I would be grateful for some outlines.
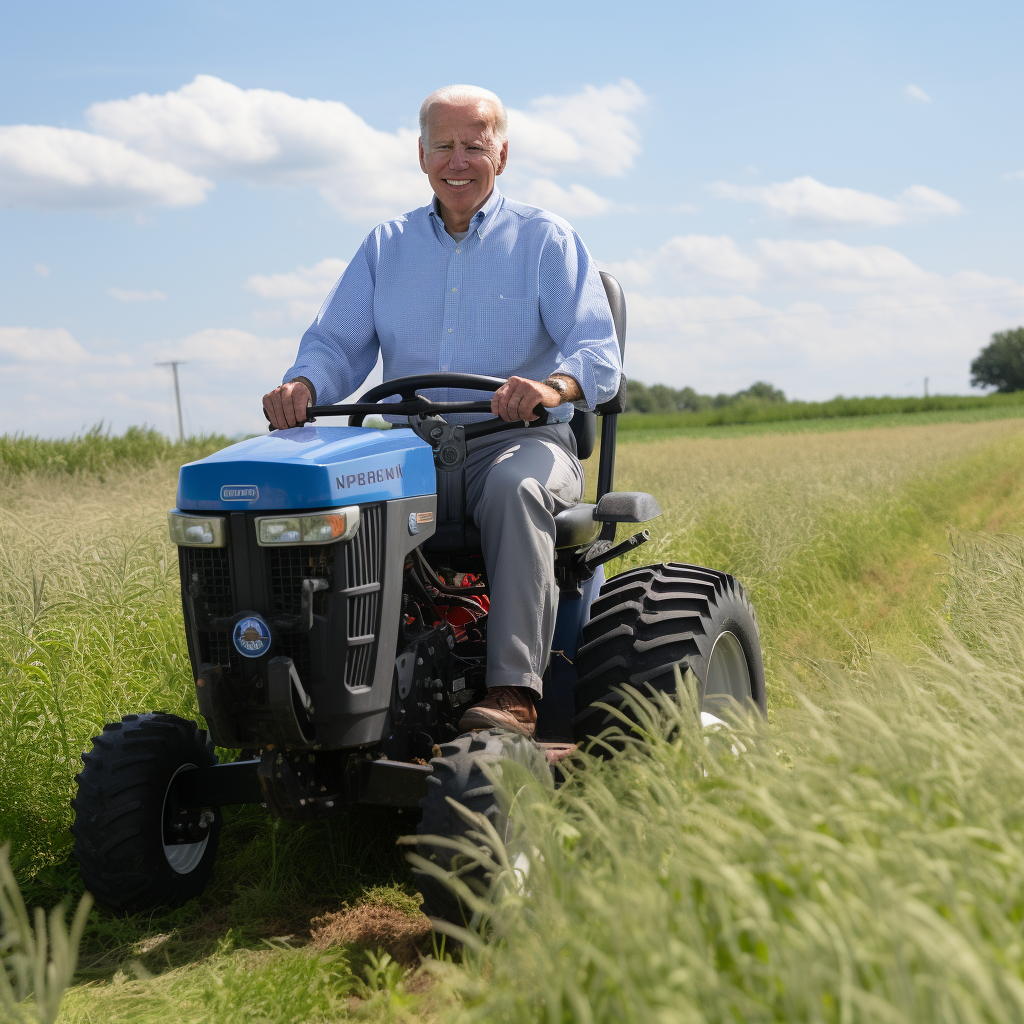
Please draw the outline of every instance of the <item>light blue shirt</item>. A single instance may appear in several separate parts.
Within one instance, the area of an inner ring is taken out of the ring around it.
[[[567,222],[552,213],[507,199],[495,188],[461,242],[448,234],[434,203],[377,226],[366,238],[300,341],[296,362],[283,377],[286,382],[303,375],[314,385],[318,404],[333,404],[357,389],[383,353],[383,379],[450,371],[507,377],[513,374],[541,381],[553,373],[569,374],[580,383],[586,407],[591,409],[616,395],[622,365],[609,306],[597,269],[581,239]],[[487,393],[453,389],[434,389],[421,392],[436,401],[489,398]],[[566,403],[548,412],[555,420],[566,421],[572,417],[573,405]],[[451,419],[466,422],[487,417],[458,415]]]

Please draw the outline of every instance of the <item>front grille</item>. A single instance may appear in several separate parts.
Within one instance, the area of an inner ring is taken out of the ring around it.
[[[185,548],[186,584],[195,616],[200,662],[221,666],[229,671],[239,669],[239,656],[228,634],[207,629],[211,619],[231,616],[234,610],[232,596],[228,553],[226,548]]]
[[[345,678],[346,685],[351,688],[369,685],[372,681],[372,675],[375,659],[378,611],[379,607],[383,532],[383,506],[362,507],[360,528],[345,549],[347,590],[354,591],[367,588],[363,593],[350,593],[348,599],[348,651],[346,659]]]

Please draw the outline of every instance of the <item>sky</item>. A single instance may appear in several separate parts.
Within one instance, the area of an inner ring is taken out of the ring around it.
[[[68,1],[0,2],[0,431],[64,437],[100,422],[117,433],[136,423],[176,432],[170,371],[155,364],[178,359],[186,433],[263,430],[260,398],[292,363],[299,339],[361,241],[376,223],[427,203],[431,192],[416,162],[417,112],[424,95],[458,80],[493,89],[509,107],[509,165],[499,184],[507,196],[559,212],[575,226],[600,267],[617,275],[627,293],[627,377],[719,394],[766,379],[795,398],[893,394],[969,393],[969,363],[994,332],[1024,325],[1024,6],[1017,2],[907,2],[533,3],[453,9],[412,3]]]

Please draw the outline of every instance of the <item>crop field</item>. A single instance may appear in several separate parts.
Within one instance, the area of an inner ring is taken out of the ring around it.
[[[413,830],[412,817],[352,812],[326,824],[271,823],[251,809],[227,813],[215,879],[202,900],[158,917],[115,920],[93,910],[61,1022],[319,1022],[353,1020],[564,1022],[1007,1022],[1024,1020],[1024,568],[1024,418],[980,419],[972,409],[855,430],[705,428],[681,434],[627,430],[618,451],[617,487],[654,492],[666,513],[650,525],[652,540],[610,571],[658,560],[692,561],[733,572],[748,588],[758,610],[769,686],[769,722],[737,721],[734,732],[700,736],[686,678],[676,699],[655,706],[637,697],[645,737],[607,761],[583,755],[558,791],[527,786],[517,794],[517,825],[529,836],[530,874],[491,909],[489,939],[456,951],[427,936],[399,838]],[[150,708],[196,715],[182,626],[176,556],[165,532],[179,462],[223,443],[215,438],[183,450],[140,434],[115,453],[98,437],[80,459],[6,438],[0,465],[0,827],[28,903],[49,907],[82,891],[69,855],[70,799],[79,756],[105,721]]]

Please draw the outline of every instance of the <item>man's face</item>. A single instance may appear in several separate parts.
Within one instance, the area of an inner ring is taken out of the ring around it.
[[[426,141],[420,138],[419,149],[420,164],[441,204],[456,214],[471,215],[483,205],[493,188],[495,177],[503,172],[507,156],[507,141],[498,144],[490,125],[490,111],[485,104],[473,103],[460,105],[434,105],[430,112]]]

